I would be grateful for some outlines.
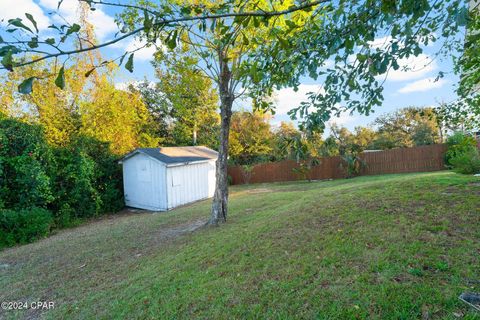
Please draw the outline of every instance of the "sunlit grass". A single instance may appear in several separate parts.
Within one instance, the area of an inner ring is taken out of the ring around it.
[[[7,268],[0,270],[0,300],[54,300],[57,308],[42,315],[48,318],[158,319],[173,318],[268,318],[373,319],[454,318],[461,314],[467,319],[476,319],[480,317],[456,299],[462,291],[480,291],[480,179],[446,172],[424,174],[390,175],[311,183],[303,182],[253,185],[232,188],[229,223],[217,228],[204,228],[187,233],[188,226],[208,217],[210,202],[206,201],[166,213],[156,214],[132,214],[114,217],[60,233],[37,243],[10,249],[0,253],[0,264],[9,264]],[[0,317],[41,316],[31,310],[26,313],[7,313],[1,310]]]

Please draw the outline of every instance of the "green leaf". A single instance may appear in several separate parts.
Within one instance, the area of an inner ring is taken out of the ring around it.
[[[361,63],[366,61],[367,59],[367,55],[363,54],[357,54],[357,58],[360,63],[361,61]]]
[[[248,17],[242,21],[242,25],[243,27],[247,27],[250,22],[252,19],[252,17],[250,16]]]
[[[8,22],[9,24],[14,26],[17,27],[27,30],[32,33],[34,32],[28,27],[24,24],[23,25],[22,19],[18,18],[14,18],[16,19],[9,19]]]
[[[277,38],[279,41],[283,49],[289,49],[290,47],[290,43],[285,39],[280,36],[277,36]]]
[[[55,44],[55,39],[53,38],[48,38],[44,41],[48,44],[53,45]]]
[[[76,33],[80,30],[81,26],[75,23],[73,25],[68,28],[66,33],[65,36],[63,36],[60,42],[62,42],[62,43],[66,40],[68,36],[74,33]]]
[[[396,1],[392,0],[382,0],[381,3],[381,11],[385,13],[395,13],[396,11]]]
[[[242,34],[243,38],[243,44],[247,46],[249,45],[249,41],[245,34]]]
[[[193,9],[189,6],[185,6],[187,7],[182,7],[180,10],[180,11],[182,14],[183,15],[187,16],[191,14],[192,10]]]
[[[344,43],[346,49],[348,50],[352,50],[354,47],[354,42],[351,38],[347,38]]]
[[[177,45],[177,40],[178,32],[176,29],[174,32],[170,34],[167,40],[167,45],[172,51]]]
[[[7,45],[7,46],[0,47],[0,56],[4,56],[10,52],[11,54],[15,54],[20,52],[20,50],[16,47],[11,45]]]
[[[148,34],[152,26],[152,22],[149,17],[148,13],[145,9],[144,14],[144,24],[143,22],[145,33],[147,33]]]
[[[38,46],[38,37],[32,37],[30,41],[28,42],[28,46],[31,48],[37,48]]]
[[[91,69],[85,73],[85,77],[89,77],[93,71],[95,71],[96,68],[95,67]]]
[[[125,63],[125,68],[130,72],[132,73],[133,71],[133,61],[134,53],[131,53],[129,57],[126,64]]]
[[[26,16],[28,20],[30,20],[34,27],[37,33],[39,32],[36,21],[34,19],[32,15],[28,13],[25,13],[25,17]]]
[[[302,10],[305,12],[311,12],[313,10],[313,6],[310,6],[305,8]]]
[[[290,20],[286,20],[285,22],[286,24],[290,29],[290,30],[294,29],[298,27],[294,22]]]
[[[24,94],[29,94],[32,92],[33,84],[35,77],[30,77],[22,82],[18,87],[18,92]]]
[[[55,80],[55,85],[61,89],[63,90],[65,87],[65,80],[64,67],[62,66],[59,71],[56,79]]]
[[[11,49],[4,54],[1,62],[2,64],[5,68],[6,69],[10,71],[13,71],[13,57]]]

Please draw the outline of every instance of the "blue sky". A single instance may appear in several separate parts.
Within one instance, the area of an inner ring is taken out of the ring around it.
[[[391,72],[384,86],[384,95],[385,99],[382,107],[377,108],[371,116],[343,114],[340,118],[331,120],[352,130],[357,125],[368,125],[380,114],[393,111],[406,106],[434,106],[443,101],[448,102],[456,98],[454,91],[458,79],[452,72],[452,63],[450,58],[438,59],[433,59],[434,55],[438,48],[438,44],[425,48],[424,54],[399,63],[410,67],[414,70],[403,72],[399,71]],[[24,17],[25,12],[31,13],[36,19],[41,32],[48,33],[47,27],[53,22],[59,22],[59,18],[48,13],[56,9],[59,0],[0,0],[0,19],[6,20],[11,18]],[[287,111],[299,105],[309,91],[318,91],[321,87],[321,82],[316,82],[308,78],[304,78],[297,92],[292,89],[283,89],[276,93],[277,113],[272,120],[273,125],[290,120]],[[118,84],[146,79],[154,81],[154,74],[150,61],[155,49],[152,47],[143,49],[135,54],[135,66],[134,73],[130,74],[122,68],[116,78]],[[102,41],[112,38],[118,30],[114,21],[115,12],[108,8],[100,8],[90,14],[90,21],[95,25],[98,39]],[[109,48],[103,49],[102,54],[108,58],[117,57],[127,50],[133,49],[142,45],[138,40],[128,39]],[[68,21],[75,21],[77,14],[77,0],[64,0],[61,7],[60,12]],[[439,71],[446,72],[446,76],[438,82],[433,81]],[[239,108],[248,108],[248,102],[240,101],[235,105]],[[381,44],[385,39],[377,39]]]

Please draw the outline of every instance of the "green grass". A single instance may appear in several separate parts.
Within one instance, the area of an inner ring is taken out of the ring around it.
[[[191,224],[208,217],[210,202],[206,201],[162,214],[127,214],[111,217],[74,229],[62,231],[48,239],[0,252],[0,264],[10,265],[0,270],[0,301],[56,301],[55,309],[42,313],[33,310],[17,313],[0,311],[0,318],[44,317],[49,318],[111,319],[230,318],[403,319],[458,319],[480,319],[480,314],[474,312],[456,298],[464,291],[480,292],[480,179],[447,172],[421,174],[390,175],[323,182],[298,182],[232,187],[229,222],[217,228],[204,228],[191,232],[185,232]]]

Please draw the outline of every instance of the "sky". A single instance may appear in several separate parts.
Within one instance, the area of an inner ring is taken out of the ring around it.
[[[424,48],[424,54],[409,59],[400,61],[400,66],[407,65],[414,69],[406,72],[399,71],[390,71],[384,86],[384,101],[382,106],[376,108],[374,113],[369,116],[354,114],[344,114],[330,121],[353,130],[355,126],[366,126],[371,124],[375,118],[382,114],[394,111],[400,108],[410,106],[424,107],[437,105],[441,102],[449,102],[455,100],[455,85],[458,81],[458,77],[452,73],[453,66],[451,61],[448,57],[443,59],[434,59],[434,54],[438,49],[438,44]],[[31,13],[37,22],[41,34],[46,35],[50,32],[48,26],[53,22],[57,23],[61,21],[59,17],[50,13],[57,8],[58,0],[0,0],[0,20],[4,20],[1,26],[5,26],[5,21],[12,18],[23,17],[25,12]],[[303,78],[297,92],[290,88],[286,88],[276,92],[276,99],[277,103],[276,114],[271,121],[272,125],[277,125],[282,121],[290,121],[287,112],[293,108],[299,106],[301,101],[305,101],[307,92],[317,92],[321,87],[321,82],[308,78]],[[155,82],[154,71],[150,62],[155,51],[154,47],[142,49],[135,54],[134,72],[131,74],[122,68],[116,78],[117,86],[122,88],[122,84],[146,79]],[[114,20],[116,12],[109,7],[97,7],[98,9],[90,13],[89,20],[95,27],[99,41],[105,41],[113,38],[118,30]],[[116,58],[126,51],[143,46],[141,42],[135,39],[127,39],[110,47],[102,49],[102,54],[107,58]],[[77,20],[77,0],[64,0],[60,8],[60,13],[68,22]],[[234,105],[238,108],[249,109],[249,101],[239,101]],[[434,81],[439,71],[445,72],[446,76],[438,81]],[[385,39],[377,39],[376,43],[383,43]]]

